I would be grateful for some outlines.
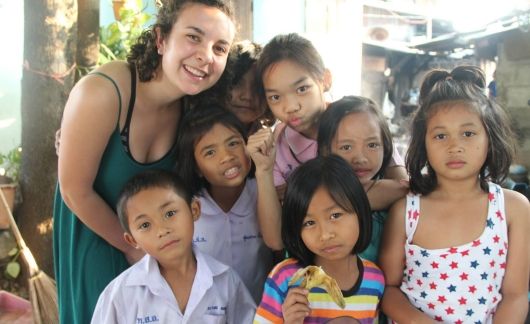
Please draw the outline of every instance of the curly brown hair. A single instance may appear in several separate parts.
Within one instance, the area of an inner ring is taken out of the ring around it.
[[[224,13],[233,21],[235,20],[231,3],[229,0],[161,0],[156,2],[159,4],[156,22],[142,33],[131,47],[127,60],[129,64],[135,64],[137,68],[140,81],[146,82],[151,80],[154,76],[155,72],[161,61],[161,56],[158,52],[156,43],[157,37],[156,30],[159,29],[163,38],[168,36],[179,15],[184,7],[189,4],[201,4],[219,9]]]

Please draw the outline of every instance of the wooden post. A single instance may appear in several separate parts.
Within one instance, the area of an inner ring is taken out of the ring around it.
[[[234,7],[235,15],[238,27],[237,40],[243,40],[247,39],[249,40],[253,40],[253,0],[233,0],[232,2]]]

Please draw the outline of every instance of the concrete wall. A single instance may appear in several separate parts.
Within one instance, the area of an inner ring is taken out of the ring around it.
[[[496,73],[497,83],[498,99],[500,104],[506,107],[513,120],[519,136],[518,145],[518,154],[516,162],[530,168],[530,32],[524,32],[519,30],[515,30],[507,35],[499,45],[499,51],[498,64]]]

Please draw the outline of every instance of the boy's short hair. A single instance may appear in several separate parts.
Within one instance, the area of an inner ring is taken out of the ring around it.
[[[130,198],[142,191],[153,188],[167,188],[172,190],[186,202],[190,207],[193,197],[190,191],[185,187],[183,182],[177,174],[164,170],[154,169],[139,173],[127,181],[120,193],[117,205],[117,212],[120,223],[123,229],[130,234],[130,229],[128,220],[127,205]]]

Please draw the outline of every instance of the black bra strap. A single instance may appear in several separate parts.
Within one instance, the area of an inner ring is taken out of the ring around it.
[[[118,107],[119,107],[118,113],[117,124],[117,129],[119,129],[119,123],[121,112],[122,101],[120,92],[118,87],[115,81],[109,76],[101,72],[99,72],[95,71],[97,72],[92,72],[88,75],[97,75],[101,76],[105,78],[111,82],[115,88],[118,96],[119,103]]]
[[[134,64],[130,64],[131,78],[131,94],[129,103],[127,113],[125,124],[123,130],[128,132],[130,125],[131,120],[135,102],[136,92],[136,71],[135,66]]]

